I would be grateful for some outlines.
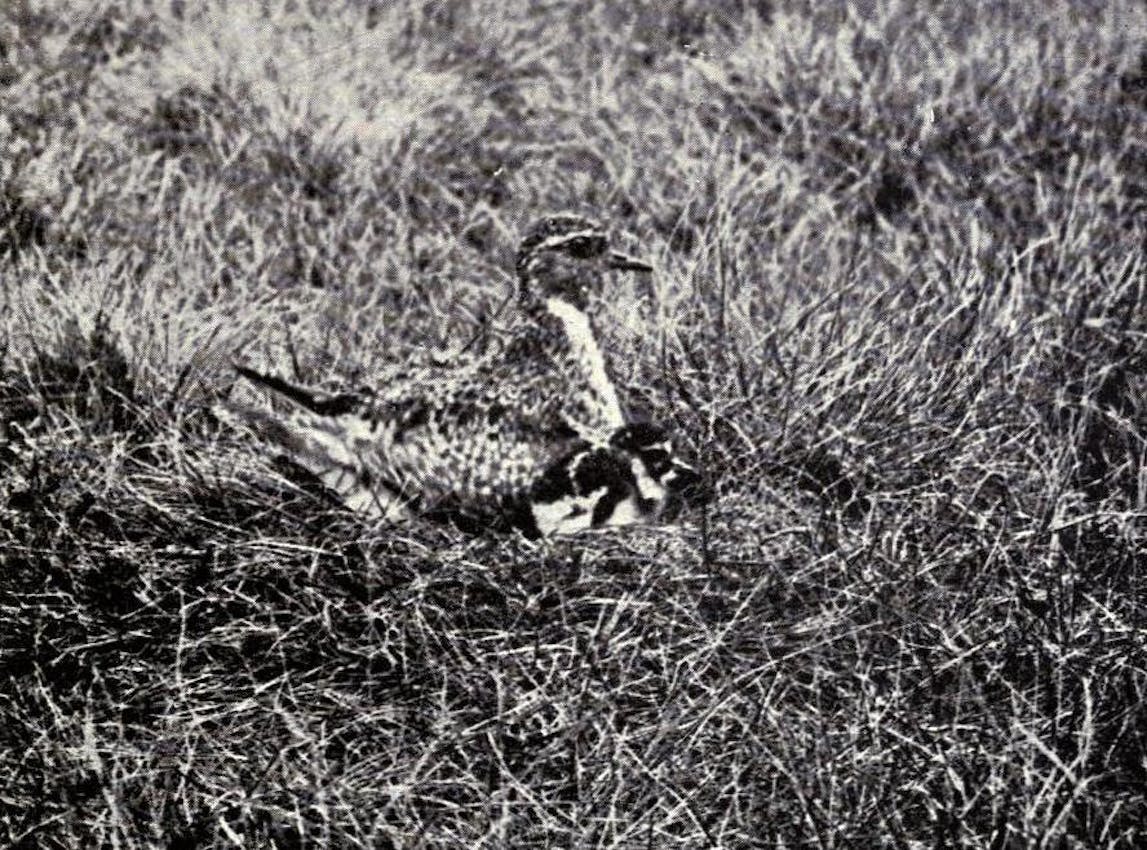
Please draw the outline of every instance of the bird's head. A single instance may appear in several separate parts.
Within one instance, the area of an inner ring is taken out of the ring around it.
[[[580,309],[585,309],[591,295],[602,292],[606,275],[610,270],[653,271],[649,264],[610,249],[609,235],[600,223],[579,215],[564,213],[541,218],[528,228],[517,253],[516,263],[521,299],[558,297]]]

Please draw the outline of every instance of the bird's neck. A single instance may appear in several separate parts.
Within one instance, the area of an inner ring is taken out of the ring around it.
[[[598,350],[598,345],[591,321],[585,310],[565,299],[557,296],[549,296],[540,303],[541,316],[551,325],[555,318],[570,341],[574,346],[589,347]]]
[[[589,317],[580,307],[559,296],[541,297],[525,293],[520,301],[519,320],[525,323],[523,339],[530,340],[538,355],[548,358],[570,356],[576,348],[575,339],[589,339],[596,350],[597,344]]]
[[[625,424],[625,420],[616,389],[606,367],[605,361],[588,316],[583,310],[558,297],[551,296],[543,302],[547,319],[546,326],[555,323],[560,327],[567,356],[579,365],[600,410],[602,420],[611,427],[618,428]]]

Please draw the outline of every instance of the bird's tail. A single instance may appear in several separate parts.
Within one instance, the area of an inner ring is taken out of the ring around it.
[[[282,413],[233,400],[216,407],[216,413],[220,419],[254,432],[262,439],[276,446],[296,464],[314,475],[325,487],[334,492],[346,507],[373,518],[395,520],[410,518],[410,513],[401,494],[375,479],[347,429],[356,417],[357,404],[351,405],[351,395],[323,397],[271,375],[267,375],[236,365],[238,373],[253,383],[293,402],[295,409]]]
[[[274,375],[259,372],[235,363],[234,367],[241,376],[257,386],[268,390],[289,400],[300,407],[322,416],[337,416],[353,412],[361,407],[362,399],[359,394],[347,393],[325,396],[289,382]]]

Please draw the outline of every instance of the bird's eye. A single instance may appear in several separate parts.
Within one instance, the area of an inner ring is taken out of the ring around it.
[[[580,236],[569,240],[563,247],[566,253],[577,259],[588,259],[603,254],[606,246],[604,237],[590,236]]]

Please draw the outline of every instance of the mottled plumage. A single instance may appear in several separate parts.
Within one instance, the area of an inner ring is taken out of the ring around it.
[[[423,515],[473,532],[518,530],[528,537],[575,533],[587,530],[672,519],[685,504],[697,506],[711,501],[712,493],[698,473],[675,454],[668,432],[653,423],[634,423],[617,430],[605,446],[578,440],[569,446],[567,453],[554,461],[524,489],[487,502],[473,503],[447,499]]]
[[[242,366],[236,368],[249,381],[293,402],[289,414],[247,409],[239,411],[247,421],[337,493],[349,507],[371,514],[394,517],[405,512],[433,513],[443,506],[500,504],[519,496],[575,445],[606,446],[627,421],[584,308],[590,295],[601,290],[608,269],[649,270],[650,266],[609,251],[607,236],[598,224],[577,216],[557,215],[542,220],[529,229],[518,252],[519,300],[517,315],[479,358],[450,366],[427,366],[406,370],[403,379],[370,389],[325,396]]]
[[[713,494],[695,470],[676,456],[668,432],[653,423],[634,423],[617,430],[606,447],[582,442],[540,475],[514,507],[518,525],[528,536],[575,532],[594,528],[635,524],[669,516],[685,504],[699,505],[709,502]]]

